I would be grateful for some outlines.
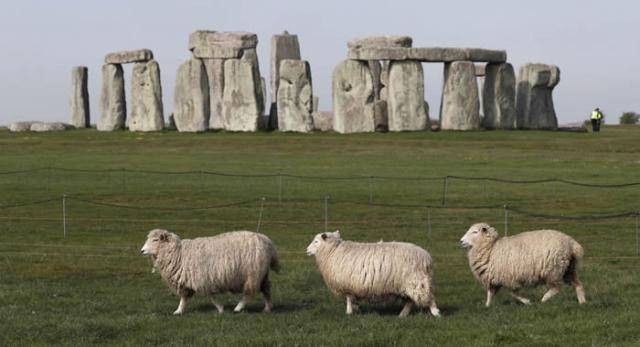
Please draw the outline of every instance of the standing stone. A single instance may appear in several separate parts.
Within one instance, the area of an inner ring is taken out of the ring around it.
[[[105,64],[102,68],[102,73],[101,110],[101,117],[97,124],[97,130],[102,131],[112,131],[120,129],[124,129],[126,120],[126,105],[124,79],[122,66],[119,64]]]
[[[79,66],[72,69],[70,102],[71,118],[71,124],[77,128],[85,128],[90,126],[90,112],[89,105],[88,82],[88,68],[83,66]]]
[[[388,96],[389,74],[390,70],[389,72],[390,62],[386,61],[382,63],[380,77],[380,100],[388,100]]]
[[[319,108],[319,97],[315,95],[313,95],[312,112],[318,112]]]
[[[516,111],[515,104],[515,73],[512,65],[508,63],[489,63],[485,69],[485,78],[483,88],[483,95],[482,99],[484,112],[483,127],[487,129],[513,129],[515,126]]]
[[[469,130],[478,129],[480,125],[479,110],[479,96],[474,64],[468,61],[458,61],[445,64],[444,81],[444,85],[442,97],[440,117],[441,125],[441,129],[458,130]]]
[[[265,98],[262,88],[262,84],[257,53],[255,48],[250,49],[245,49],[241,58],[243,60],[249,61],[252,65],[254,72],[253,72],[257,79],[256,88],[256,92],[258,96],[258,105],[261,116],[264,112]]]
[[[298,36],[289,34],[286,30],[280,35],[273,35],[271,41],[271,68],[270,72],[271,76],[271,99],[272,103],[276,102],[278,96],[276,96],[279,84],[279,74],[280,62],[285,59],[300,60],[301,58]]]
[[[389,131],[415,131],[424,130],[428,122],[428,117],[425,112],[424,87],[424,75],[421,63],[412,61],[397,61],[390,64],[389,84],[388,95],[388,123]]]
[[[224,59],[202,59],[204,64],[208,79],[210,110],[209,127],[212,129],[223,129],[224,125],[222,119],[222,104],[224,85]]]
[[[210,110],[209,91],[210,91],[207,74],[202,60],[193,58],[181,65],[177,73],[174,97],[174,119],[178,132],[202,132],[207,130],[209,126]]]
[[[162,131],[164,124],[161,82],[159,64],[154,59],[148,62],[136,63],[134,66],[132,75],[131,106],[131,113],[128,122],[129,130],[146,132],[151,131]]]
[[[553,90],[560,80],[560,71],[558,67],[554,65],[536,64],[526,64],[520,68],[517,86],[516,107],[516,124],[518,129],[536,129],[555,130],[558,126],[552,95]]]
[[[270,91],[271,106],[269,112],[269,129],[276,130],[278,126],[277,94],[279,83],[279,71],[281,61],[287,59],[296,60],[300,60],[301,58],[298,36],[289,34],[286,30],[280,35],[273,35],[271,41]]]
[[[351,60],[342,60],[335,68],[333,72],[333,110],[334,114],[333,121],[335,131],[342,133],[375,132],[375,125],[374,104],[375,102],[372,77],[370,71],[366,62]]]
[[[224,68],[224,77],[225,85],[223,97],[223,121],[225,129],[231,131],[239,131],[252,132],[258,130],[258,118],[260,114],[258,90],[259,77],[255,75],[255,70],[250,62],[246,60],[236,59],[230,59],[225,61]]]
[[[313,120],[312,115],[313,107],[312,82],[310,66],[306,60],[281,60],[279,75],[280,76],[279,89],[277,92],[278,128],[281,131],[308,132],[313,131]]]
[[[386,100],[376,100],[374,103],[374,114],[375,132],[388,132],[389,130],[388,108],[388,104]]]
[[[332,112],[325,111],[313,112],[313,119],[314,129],[320,131],[329,131],[333,130],[333,116]]]

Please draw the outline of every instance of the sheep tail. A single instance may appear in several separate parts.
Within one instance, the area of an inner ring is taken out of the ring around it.
[[[270,267],[274,272],[279,273],[281,269],[280,263],[279,260],[277,253],[273,253],[275,254],[271,257]]]
[[[584,255],[584,250],[582,246],[577,242],[574,240],[572,240],[572,246],[571,244],[572,249],[572,253],[573,255],[576,259],[577,260],[581,259]]]

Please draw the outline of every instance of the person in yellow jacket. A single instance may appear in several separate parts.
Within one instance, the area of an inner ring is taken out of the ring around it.
[[[592,132],[599,132],[600,130],[600,126],[601,122],[604,117],[602,113],[599,108],[596,108],[592,111],[591,118]]]

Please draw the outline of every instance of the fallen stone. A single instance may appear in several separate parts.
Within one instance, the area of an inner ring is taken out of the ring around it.
[[[313,119],[314,129],[320,131],[329,131],[333,130],[333,113],[326,111],[322,111],[318,112],[314,112],[312,115]]]
[[[154,60],[142,63],[136,63],[133,68],[132,77],[131,102],[131,112],[127,122],[130,131],[138,131],[142,132],[157,131],[161,131],[164,125],[162,94],[159,64]]]
[[[428,116],[425,112],[424,87],[424,77],[422,64],[414,61],[397,61],[390,64],[389,84],[388,95],[388,125],[389,131],[419,131],[426,129]]]
[[[281,61],[279,74],[280,76],[279,89],[277,93],[278,127],[279,131],[305,132],[309,132],[313,130],[313,124],[312,111],[313,107],[312,82],[310,66],[307,61],[286,59]]]
[[[70,102],[71,118],[71,124],[78,128],[83,128],[90,127],[90,113],[88,87],[88,67],[83,66],[72,67]]]
[[[250,62],[246,60],[235,59],[225,60],[224,69],[224,77],[225,85],[223,97],[223,118],[224,128],[229,131],[237,131],[252,132],[258,130],[258,119],[261,115],[259,105],[259,96],[257,95],[259,80],[259,76],[255,76],[255,70]]]
[[[516,116],[515,95],[515,89],[516,83],[514,70],[512,65],[508,63],[492,64],[486,65],[486,74],[483,89],[483,95],[482,99],[483,103],[484,117],[482,123],[483,127],[487,129],[514,129]]]
[[[7,127],[10,132],[21,132],[30,131],[32,125],[39,123],[43,123],[42,122],[36,121],[21,121],[12,123]]]
[[[478,129],[480,125],[479,110],[479,98],[478,87],[475,75],[475,68],[473,62],[464,61],[448,63],[445,65],[444,82],[440,116],[441,128],[448,130],[471,130]]]
[[[245,32],[220,32],[203,30],[199,30],[190,34],[189,39],[189,48],[192,52],[194,57],[206,59],[233,59],[241,57],[245,49],[257,48],[258,39],[256,34]]]
[[[552,92],[555,87],[560,81],[560,71],[558,67],[554,65],[538,64],[526,64],[520,67],[517,84],[516,107],[516,125],[518,129],[530,129],[553,130],[557,129],[558,123],[554,107]]]
[[[271,82],[270,89],[271,93],[270,95],[272,103],[275,103],[277,99],[277,92],[279,85],[279,70],[281,61],[287,59],[300,60],[301,56],[298,37],[297,35],[291,35],[286,31],[279,35],[273,35],[271,39],[271,57],[270,74]]]
[[[125,51],[110,53],[105,56],[105,64],[120,64],[140,62],[146,62],[152,60],[154,57],[152,51],[148,49],[138,49],[140,50]]]
[[[46,122],[36,122],[31,125],[30,130],[30,131],[37,132],[46,132],[59,131],[63,131],[70,127],[70,126],[64,123],[58,122],[44,123]]]
[[[201,132],[205,131],[209,128],[210,108],[209,91],[210,91],[207,74],[204,63],[199,59],[191,58],[180,66],[177,72],[174,97],[174,119],[176,127],[179,132]]]
[[[102,68],[102,80],[101,101],[100,105],[101,109],[101,117],[97,124],[97,131],[112,131],[120,129],[124,129],[126,120],[126,105],[124,79],[122,66],[119,64],[105,64]]]
[[[333,72],[333,129],[340,133],[375,132],[374,103],[375,102],[372,77],[369,69],[367,63],[354,60],[342,60],[335,68]]]
[[[224,59],[202,59],[204,64],[208,79],[210,108],[209,128],[214,129],[223,129],[224,125],[222,119],[222,104],[224,85]]]
[[[412,38],[408,36],[374,36],[372,37],[357,38],[349,41],[347,45],[349,49],[358,49],[364,47],[412,47]]]

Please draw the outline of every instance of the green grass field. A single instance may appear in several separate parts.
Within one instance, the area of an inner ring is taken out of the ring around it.
[[[484,308],[484,289],[474,280],[458,240],[473,222],[487,221],[504,233],[504,205],[539,213],[566,216],[605,214],[640,210],[640,185],[621,188],[590,188],[559,183],[521,184],[449,179],[446,206],[442,209],[443,180],[394,180],[381,177],[439,177],[447,175],[529,180],[555,178],[594,183],[622,183],[640,181],[640,127],[610,126],[601,133],[511,132],[457,132],[343,135],[258,133],[254,134],[100,133],[90,129],[47,134],[0,132],[0,171],[42,170],[0,175],[0,206],[56,199],[42,204],[0,209],[0,345],[145,345],[149,344],[244,345],[425,345],[640,346],[640,256],[636,256],[636,217],[589,220],[540,219],[513,212],[508,215],[508,233],[550,227],[571,234],[587,251],[580,272],[587,294],[587,305],[578,306],[573,289],[567,287],[547,304],[538,303],[546,288],[524,291],[535,303],[530,306],[519,305],[504,291],[498,294],[491,308]],[[138,254],[150,228],[167,228],[186,239],[240,229],[256,230],[262,196],[264,200],[260,231],[272,238],[280,250],[283,272],[272,276],[275,307],[273,314],[261,314],[262,302],[258,295],[245,314],[230,313],[239,296],[222,296],[227,312],[219,316],[206,297],[196,295],[181,318],[171,315],[179,300],[151,270],[150,260]],[[328,200],[328,230],[340,229],[344,239],[368,241],[392,240],[413,242],[429,250],[435,261],[436,300],[444,315],[440,320],[419,309],[405,319],[396,318],[402,303],[383,307],[364,304],[359,314],[346,317],[344,303],[330,294],[305,249],[315,234],[325,230],[325,196]],[[362,179],[310,179],[302,177],[244,177],[201,174],[200,170],[251,175],[282,173],[305,176],[366,177]],[[61,196],[66,193],[67,235],[63,237]],[[219,205],[248,200],[241,206],[195,210],[188,208]],[[187,172],[171,175],[132,170]],[[94,204],[90,202],[138,207],[126,208]]]

